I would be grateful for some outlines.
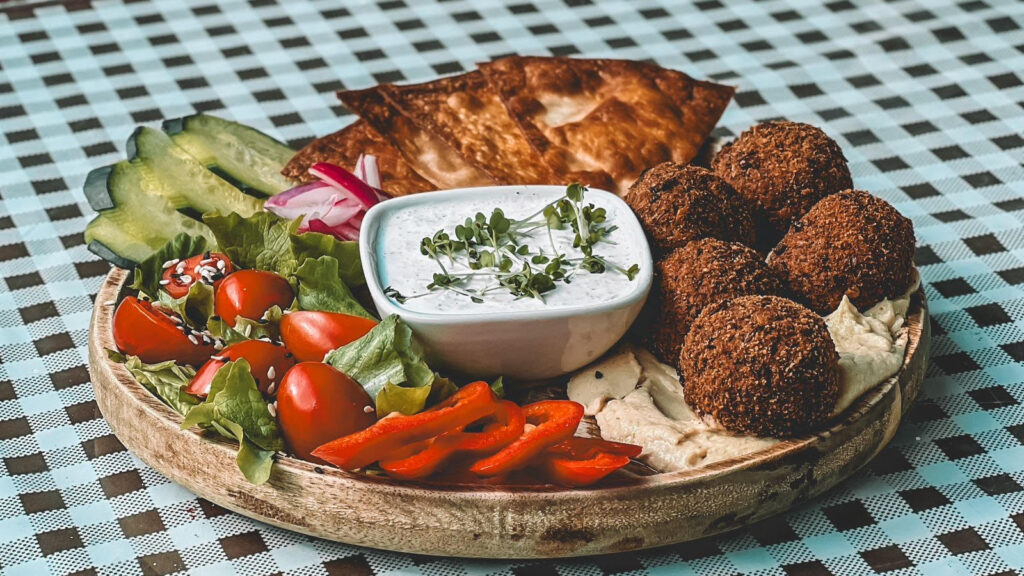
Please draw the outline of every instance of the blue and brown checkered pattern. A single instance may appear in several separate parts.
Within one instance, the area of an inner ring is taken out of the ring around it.
[[[0,4],[0,413],[0,569],[6,574],[209,574],[476,575],[733,574],[786,575],[911,574],[927,576],[1017,574],[1024,568],[1024,26],[1024,4],[1010,0],[695,0],[691,2],[569,0],[473,1],[194,0],[159,2],[79,1]],[[651,551],[542,563],[452,560],[396,554],[331,543],[268,527],[205,502],[146,467],[119,444],[97,411],[85,364],[91,301],[108,267],[86,251],[81,234],[91,214],[80,187],[88,170],[121,158],[124,140],[136,125],[205,110],[250,124],[297,146],[353,120],[335,99],[333,91],[381,82],[422,81],[473,67],[474,63],[510,53],[645,59],[740,87],[717,132],[732,136],[757,121],[783,117],[820,125],[844,146],[857,186],[885,198],[914,220],[919,243],[917,258],[934,314],[933,361],[921,396],[893,442],[871,465],[817,501],[735,534]]]

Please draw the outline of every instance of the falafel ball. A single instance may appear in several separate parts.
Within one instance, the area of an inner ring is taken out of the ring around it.
[[[705,307],[735,297],[747,295],[781,295],[782,285],[757,252],[738,243],[707,238],[692,242],[674,251],[657,263],[654,302],[659,311],[659,321],[651,328],[650,343],[652,351],[663,362],[674,365],[678,360],[683,341],[693,322]]]
[[[752,208],[726,182],[705,168],[666,162],[646,170],[630,188],[624,199],[636,214],[657,252],[664,253],[682,247],[692,240],[709,237],[751,245],[755,242]]]
[[[715,304],[705,309],[694,323],[686,339],[679,362],[684,379],[684,390],[687,401],[699,413],[712,416],[729,431],[765,436],[786,437],[806,432],[824,423],[835,406],[839,392],[839,358],[823,318],[795,302],[776,296],[744,296]]]
[[[903,295],[912,282],[915,239],[912,223],[888,203],[864,191],[850,190],[826,197],[794,225],[769,256],[769,264],[796,300],[822,315],[832,312],[846,295],[857,308],[865,310],[884,298],[895,298]]]
[[[757,233],[761,248],[768,249],[786,232],[791,224],[802,216],[817,202],[828,195],[852,188],[852,180],[846,159],[837,143],[817,127],[808,124],[788,121],[772,121],[756,125],[742,133],[737,139],[723,146],[712,161],[713,170],[758,210]]]

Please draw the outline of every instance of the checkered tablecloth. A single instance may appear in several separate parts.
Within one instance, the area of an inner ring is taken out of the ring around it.
[[[856,0],[670,1],[522,0],[504,5],[486,1],[191,0],[158,2],[80,1],[0,4],[0,506],[0,570],[7,574],[220,574],[469,575],[735,574],[1015,574],[1024,568],[1024,172],[1024,4],[1010,0]],[[123,157],[124,141],[136,125],[204,110],[251,124],[296,146],[351,121],[333,91],[388,81],[424,81],[508,53],[575,55],[645,59],[740,87],[718,130],[729,136],[760,120],[783,117],[822,125],[845,149],[857,186],[885,198],[914,220],[919,245],[916,258],[933,311],[932,364],[920,398],[894,440],[869,467],[810,504],[732,535],[644,552],[552,562],[467,561],[396,554],[318,540],[263,525],[197,498],[138,461],[117,442],[96,407],[86,367],[86,338],[92,298],[109,267],[86,251],[81,234],[91,214],[80,187],[88,170]]]

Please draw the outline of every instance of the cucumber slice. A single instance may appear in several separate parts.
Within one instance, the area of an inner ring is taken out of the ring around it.
[[[127,151],[131,163],[139,165],[145,179],[158,183],[157,189],[167,197],[175,208],[190,208],[201,214],[208,212],[217,212],[224,214],[235,212],[247,217],[262,209],[262,201],[244,193],[206,169],[200,162],[173,142],[164,132],[140,126],[130,137],[127,144]]]
[[[160,182],[149,179],[138,165],[123,161],[116,164],[95,170],[87,178],[86,193],[92,207],[111,205],[103,209],[88,225],[85,231],[85,239],[90,250],[118,266],[129,267],[149,256],[180,232],[206,237],[211,246],[216,243],[211,231],[202,223],[178,212],[159,189]]]
[[[166,120],[162,127],[172,141],[191,155],[210,170],[236,185],[264,196],[270,196],[293,187],[297,184],[279,173],[295,153],[286,145],[253,128],[209,115],[198,114],[181,118]]]

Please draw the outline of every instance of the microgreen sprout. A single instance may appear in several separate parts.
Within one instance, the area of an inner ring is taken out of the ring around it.
[[[440,272],[434,274],[426,292],[407,296],[388,286],[384,294],[400,303],[438,290],[447,290],[467,297],[475,303],[483,302],[487,295],[495,291],[505,291],[518,298],[534,298],[544,301],[544,294],[556,289],[558,284],[569,284],[580,270],[599,275],[609,270],[634,280],[640,268],[636,263],[625,268],[596,254],[595,247],[602,243],[616,244],[607,238],[618,228],[607,223],[607,211],[592,204],[584,204],[585,186],[575,183],[568,186],[565,195],[545,205],[535,213],[521,220],[508,219],[500,208],[495,208],[489,216],[479,212],[450,231],[440,230],[420,241],[420,253],[437,262]],[[552,231],[567,228],[573,232],[572,247],[579,252],[571,255],[559,252]],[[545,228],[549,247],[533,247],[527,243],[534,231]],[[481,277],[492,281],[482,287],[470,287],[470,280]],[[456,265],[460,265],[471,272],[456,272]]]

